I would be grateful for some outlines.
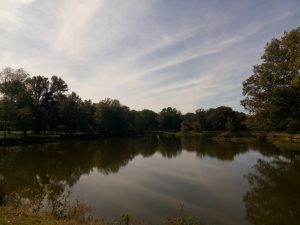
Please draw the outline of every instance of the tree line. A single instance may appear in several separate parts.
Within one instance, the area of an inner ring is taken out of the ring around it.
[[[26,135],[29,130],[35,133],[41,133],[50,132],[51,134],[64,133],[72,134],[78,132],[87,134],[95,133],[109,135],[119,135],[159,130],[166,131],[214,131],[237,130],[246,129],[245,124],[246,116],[244,113],[235,111],[229,107],[223,106],[213,109],[213,108],[207,110],[199,109],[194,113],[183,114],[175,108],[169,107],[163,108],[159,113],[146,109],[140,111],[132,110],[127,106],[121,104],[118,100],[107,98],[94,103],[90,100],[83,100],[74,92],[68,93],[68,85],[63,79],[57,76],[53,76],[49,78],[44,76],[31,76],[23,69],[14,69],[7,66],[0,74],[0,92],[1,94],[0,107],[1,118],[0,123],[2,130],[21,130]]]
[[[196,131],[237,131],[249,129],[260,131],[288,131],[291,135],[300,130],[300,27],[284,33],[282,38],[274,38],[266,45],[261,64],[253,66],[253,74],[243,82],[243,94],[245,98],[240,102],[248,113],[234,111],[230,107],[222,106],[205,110],[200,108],[193,113],[182,114],[178,109],[170,107],[163,108],[159,113],[146,109],[140,111],[132,110],[127,106],[121,104],[118,100],[107,98],[95,103],[89,100],[83,100],[74,92],[68,93],[68,86],[62,78],[55,76],[50,77],[38,76],[31,76],[23,69],[14,69],[7,67],[0,74],[0,111],[1,115],[0,124],[2,130],[22,130],[25,136],[28,129],[38,133],[42,132],[59,133],[98,133],[108,135],[118,135],[158,130],[167,131],[181,131],[185,132]]]

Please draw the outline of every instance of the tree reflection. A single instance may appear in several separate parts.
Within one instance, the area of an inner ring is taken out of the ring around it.
[[[182,137],[181,141],[183,145],[183,148],[187,150],[188,151],[196,152],[197,156],[202,158],[203,157],[208,156],[212,158],[216,158],[220,160],[228,160],[232,161],[237,154],[244,153],[248,151],[249,150],[249,146],[248,145],[243,143],[244,144],[225,143],[221,143],[210,141],[204,141],[200,139],[194,138],[192,138]]]
[[[244,195],[244,200],[246,208],[247,218],[250,222],[256,225],[280,225],[284,224],[295,225],[299,224],[300,212],[300,166],[300,157],[296,156],[291,160],[287,160],[279,157],[272,161],[258,160],[254,167],[254,171],[248,174],[246,177],[250,186],[250,190]]]
[[[235,156],[246,152],[250,149],[264,149],[263,154],[274,154],[274,151],[268,151],[266,147],[252,146],[248,144],[241,144],[219,143],[204,141],[198,138],[180,138],[172,136],[145,136],[138,138],[109,138],[100,140],[88,141],[67,141],[59,143],[37,144],[33,145],[8,147],[0,149],[0,204],[4,204],[11,195],[16,193],[30,199],[34,199],[38,196],[45,197],[51,192],[59,196],[64,193],[66,189],[72,188],[82,175],[91,173],[94,169],[105,175],[116,173],[137,156],[149,157],[156,153],[160,154],[162,157],[171,158],[176,157],[184,151],[195,152],[199,158],[206,156],[216,158],[220,160],[234,160]]]

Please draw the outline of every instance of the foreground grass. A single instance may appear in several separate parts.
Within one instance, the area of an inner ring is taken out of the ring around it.
[[[113,221],[103,220],[105,219],[98,220],[92,219],[88,217],[81,217],[81,212],[76,212],[79,214],[75,214],[62,218],[58,218],[54,216],[47,212],[34,212],[30,210],[22,208],[13,208],[4,206],[0,206],[0,225],[147,225],[146,223],[139,221],[133,220],[129,215],[125,214],[121,216],[118,220]],[[184,214],[179,215],[181,216],[170,216],[163,219],[159,224],[164,225],[204,225],[200,220],[190,217]]]
[[[81,225],[79,224],[86,225],[93,225],[91,224],[97,225],[94,223],[88,223],[84,222],[84,223],[78,221],[70,220],[65,220],[63,219],[59,220],[57,219],[45,212],[35,213],[28,210],[20,209],[15,209],[7,207],[0,207],[0,224],[3,225]]]

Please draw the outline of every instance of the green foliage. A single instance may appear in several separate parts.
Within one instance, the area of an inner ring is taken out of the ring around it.
[[[246,115],[240,112],[234,111],[229,107],[222,106],[214,109],[212,108],[208,110],[204,110],[202,109],[196,110],[196,113],[188,113],[183,116],[183,120],[181,124],[181,132],[195,131],[197,132],[205,130],[206,131],[236,131],[245,130],[247,129],[245,125],[246,119]]]
[[[131,111],[131,112],[134,116],[134,120],[133,129],[139,131],[150,131],[157,130],[158,128],[158,114],[153,111],[145,109],[141,111]]]
[[[181,124],[182,118],[181,112],[175,108],[168,107],[163,109],[162,110],[159,114],[159,125],[160,129],[165,130],[175,130],[173,131],[179,130]]]
[[[129,108],[126,106],[121,105],[119,101],[114,99],[106,98],[98,103],[97,105],[96,103],[95,120],[99,131],[109,135],[118,135],[123,134],[128,132],[129,128],[128,117],[129,119]]]
[[[76,93],[72,92],[71,94],[61,99],[58,109],[59,109],[59,113],[61,120],[61,125],[65,128],[63,129],[71,134],[80,129],[82,121],[81,109],[82,101],[78,95]]]
[[[259,65],[255,65],[253,68],[253,73],[248,79],[243,82],[243,93],[246,97],[240,102],[249,113],[253,116],[249,122],[250,127],[257,130],[287,130],[288,120],[300,121],[300,87],[299,83],[300,57],[300,28],[296,28],[289,32],[285,32],[283,37],[279,39],[275,38],[269,43],[266,45],[264,54],[262,57],[263,62]]]
[[[109,135],[125,135],[159,130],[168,131],[196,132],[205,130],[216,131],[221,131],[228,130],[232,131],[244,129],[244,124],[246,119],[246,115],[232,110],[231,108],[223,106],[213,109],[206,110],[200,109],[193,113],[189,113],[182,115],[180,111],[175,108],[168,107],[163,109],[158,114],[153,111],[145,109],[141,111],[130,110],[127,106],[121,104],[118,100],[109,98],[99,101],[99,103],[93,103],[89,100],[84,102],[76,93],[72,92],[68,95],[68,86],[62,79],[56,76],[49,78],[40,75],[31,77],[24,69],[14,69],[7,67],[0,74],[0,127],[3,130],[10,130],[23,131],[25,136],[28,130],[30,130],[37,134],[49,132],[59,134],[89,133]],[[295,87],[298,87],[297,79],[292,82]]]
[[[63,80],[54,76],[51,78],[51,82],[49,82],[47,77],[39,76],[30,77],[26,71],[22,69],[14,69],[7,67],[0,74],[1,81],[0,86],[0,91],[2,95],[1,104],[0,104],[3,117],[4,118],[7,125],[6,129],[15,129],[24,131],[24,135],[28,129],[32,129],[37,133],[41,130],[46,130],[47,128],[54,129],[58,124],[58,110],[56,106],[57,101],[54,97],[62,94],[67,90],[67,86]],[[3,125],[4,121],[1,121]]]

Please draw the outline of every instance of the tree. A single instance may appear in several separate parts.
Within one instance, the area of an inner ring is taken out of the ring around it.
[[[42,105],[42,101],[43,103],[46,94],[48,93],[49,89],[49,81],[47,77],[39,76],[35,76],[30,78],[30,77],[25,80],[28,91],[31,95],[34,100],[34,104],[32,109],[33,119],[32,124],[33,122],[33,128],[35,132],[35,133],[39,133],[40,130],[46,130],[49,116],[47,111]]]
[[[5,130],[13,128],[22,130],[25,137],[27,129],[31,128],[32,122],[32,106],[33,100],[30,95],[25,84],[25,80],[30,76],[25,70],[21,68],[15,70],[7,66],[0,74],[1,83],[0,84],[0,92],[3,97],[1,101],[1,105],[3,109],[4,118]]]
[[[31,78],[28,78],[26,81],[28,88],[34,98],[37,105],[41,103],[42,99],[49,89],[49,82],[47,77],[39,76],[35,76]]]
[[[183,122],[182,120],[180,129],[182,132],[186,132],[194,130],[196,121],[196,115],[193,113],[188,113],[184,115],[183,116]]]
[[[179,130],[180,128],[182,119],[181,112],[175,108],[167,107],[169,108],[164,108],[159,114],[159,125],[160,129],[165,130]]]
[[[251,115],[251,122],[250,126],[255,129],[262,130],[287,130],[288,120],[300,121],[300,38],[300,27],[285,33],[280,39],[274,38],[271,42],[266,44],[264,55],[260,58],[264,61],[259,65],[255,65],[253,68],[253,74],[243,82],[243,94],[246,98],[240,102]]]
[[[64,126],[65,130],[69,132],[72,134],[80,129],[80,126],[82,122],[82,116],[80,108],[82,103],[82,101],[78,95],[74,92],[71,93],[71,94],[61,100],[59,104],[59,113],[61,120],[61,125]]]
[[[56,76],[52,76],[51,78],[50,87],[50,92],[55,96],[57,96],[65,94],[68,90],[68,86],[62,78]]]
[[[158,127],[158,116],[156,112],[149,110],[145,109],[141,111],[130,111],[135,114],[134,115],[135,118],[134,121],[133,129],[136,131],[145,131],[156,130]]]
[[[80,105],[81,118],[80,129],[81,129],[83,133],[87,133],[92,132],[95,128],[96,124],[95,123],[95,113],[96,109],[95,104],[90,101],[92,100],[84,100]]]
[[[123,135],[128,133],[129,129],[129,120],[128,122],[129,114],[129,109],[127,106],[121,105],[119,101],[115,99],[106,98],[98,103],[97,105],[96,103],[95,119],[98,129],[98,131],[105,133],[103,134],[114,135]]]
[[[203,109],[199,109],[197,110],[196,111],[196,122],[194,126],[194,127],[196,131],[200,131],[207,130],[207,118],[206,111]]]
[[[291,141],[293,138],[293,134],[296,133],[297,129],[299,129],[300,124],[298,123],[300,122],[292,119],[288,119],[287,121],[286,130],[290,135]]]
[[[211,130],[220,131],[225,131],[228,127],[225,126],[230,124],[231,128],[233,126],[233,122],[234,112],[230,107],[222,106],[221,106],[214,109],[209,109],[206,114],[207,114],[207,118],[208,126]]]

